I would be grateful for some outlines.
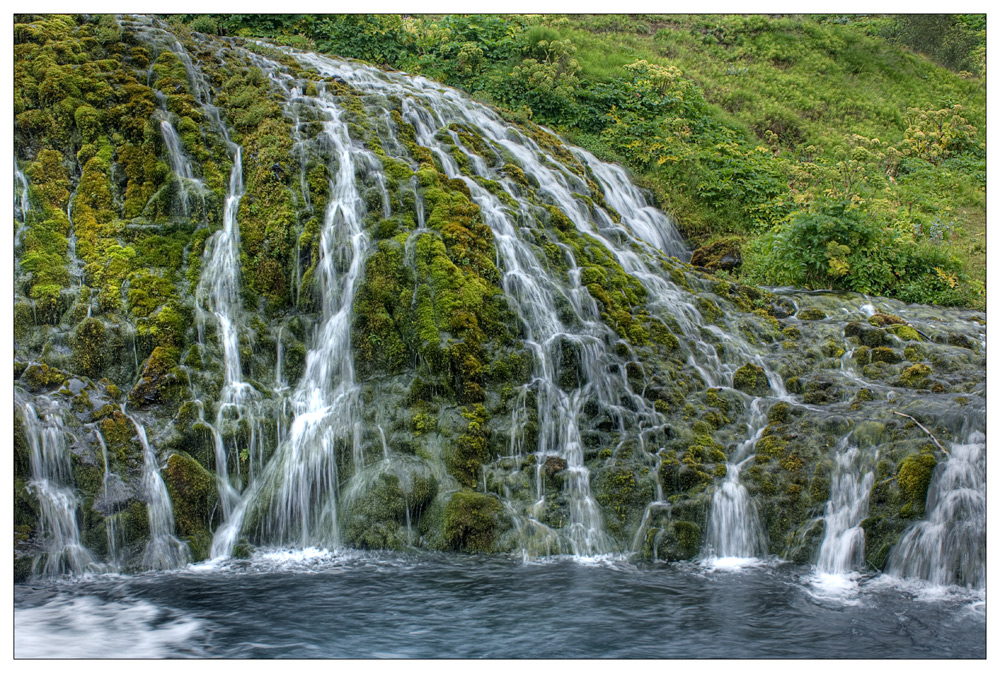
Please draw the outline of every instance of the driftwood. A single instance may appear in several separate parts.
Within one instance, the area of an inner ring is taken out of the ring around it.
[[[950,457],[950,453],[946,450],[934,435],[924,426],[912,416],[894,410],[893,413],[900,416],[908,418],[912,421],[932,439],[936,445],[946,456]]]

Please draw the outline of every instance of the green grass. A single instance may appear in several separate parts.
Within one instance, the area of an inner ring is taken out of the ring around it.
[[[975,68],[985,48],[985,30],[980,16],[934,19],[948,30],[941,44],[934,43],[934,32],[910,17],[710,15],[432,16],[323,17],[217,16],[218,31],[315,45],[321,50],[425,74],[506,110],[509,116],[541,122],[604,159],[624,164],[677,221],[692,247],[735,234],[743,239],[747,252],[739,278],[763,283],[794,282],[850,289],[869,287],[856,264],[846,269],[831,257],[830,275],[808,281],[774,271],[776,261],[790,269],[804,260],[792,249],[786,261],[758,253],[771,240],[837,201],[850,221],[868,221],[885,231],[870,254],[893,257],[893,280],[879,286],[881,292],[907,299],[983,307],[985,277],[976,238],[985,220],[985,77],[951,71],[905,45],[910,44],[949,63]],[[930,245],[941,249],[932,262],[922,251]],[[930,136],[936,123],[945,127],[942,137]],[[849,242],[831,239],[818,244],[844,246]],[[927,278],[912,278],[918,267]]]

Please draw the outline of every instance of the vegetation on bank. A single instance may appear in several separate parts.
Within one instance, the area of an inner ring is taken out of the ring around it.
[[[675,218],[694,248],[726,237],[741,253],[742,266],[722,271],[744,282],[853,290],[918,302],[983,307],[985,296],[985,16],[620,16],[186,15],[171,18],[178,26],[210,33],[265,37],[288,45],[351,57],[432,77],[495,105],[513,119],[545,124],[604,159],[624,163]]]

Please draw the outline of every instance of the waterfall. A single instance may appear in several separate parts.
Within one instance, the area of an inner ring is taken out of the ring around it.
[[[15,220],[24,222],[27,214],[31,209],[28,180],[19,167],[15,157],[14,164],[15,191],[14,192]]]
[[[719,558],[748,558],[759,557],[767,548],[766,539],[754,504],[747,490],[739,481],[739,473],[744,463],[753,459],[753,455],[748,455],[760,439],[766,426],[766,418],[759,398],[751,402],[751,418],[747,426],[752,436],[741,444],[726,466],[726,476],[713,495],[707,541],[707,555]]]
[[[573,150],[571,159],[558,159],[498,118],[495,113],[452,90],[443,90],[422,78],[380,73],[371,68],[312,54],[294,54],[322,74],[338,76],[362,92],[373,94],[404,93],[401,116],[415,128],[417,143],[433,151],[447,176],[464,180],[494,236],[504,291],[524,327],[524,343],[533,355],[533,377],[528,386],[536,392],[539,433],[535,454],[539,466],[551,455],[567,461],[564,495],[568,498],[570,520],[563,539],[572,554],[585,555],[612,551],[613,544],[604,530],[600,510],[591,493],[580,430],[583,405],[594,398],[617,418],[619,427],[662,427],[663,419],[650,403],[631,389],[622,363],[612,351],[618,337],[600,320],[597,305],[581,282],[581,272],[568,248],[562,251],[571,266],[566,285],[548,271],[537,249],[521,232],[522,222],[546,217],[544,209],[521,198],[513,208],[472,178],[479,175],[500,183],[509,197],[519,195],[513,181],[463,145],[450,124],[457,123],[476,130],[499,156],[512,156],[539,184],[538,194],[565,213],[578,230],[600,241],[627,273],[637,279],[648,293],[654,314],[678,324],[688,345],[688,364],[712,385],[729,386],[733,372],[748,361],[764,368],[776,394],[785,397],[781,379],[746,341],[704,320],[687,292],[653,269],[666,254],[687,259],[688,254],[670,220],[648,204],[619,168],[608,166],[582,150]],[[578,195],[591,193],[591,187],[566,163],[573,160],[593,179],[620,217],[619,222],[603,208],[585,203]],[[559,385],[561,353],[567,348],[580,354],[579,385],[569,391]],[[535,515],[545,507],[539,467],[536,479],[537,503],[525,516],[529,525],[536,525]],[[467,173],[461,168],[440,135],[443,129],[467,161]],[[721,350],[703,339],[702,331],[724,345]]]
[[[862,473],[862,458],[859,448],[850,444],[850,435],[846,435],[838,444],[836,451],[836,461],[830,484],[830,498],[827,503],[824,517],[825,531],[816,566],[820,572],[834,574],[847,574],[861,566],[864,556],[864,532],[859,523],[867,516],[868,500],[874,480],[874,472],[870,469]]]
[[[147,506],[150,534],[143,556],[142,565],[143,569],[158,570],[174,568],[186,564],[190,558],[189,552],[185,543],[177,539],[174,534],[174,520],[171,502],[165,485],[160,474],[160,466],[154,450],[148,441],[144,425],[126,412],[123,405],[122,411],[135,427],[138,438],[143,450],[143,474],[142,483]]]
[[[166,149],[171,170],[176,176],[178,180],[182,213],[188,216],[190,207],[189,198],[189,188],[193,186],[198,193],[203,192],[202,182],[194,177],[189,159],[185,154],[179,136],[167,117],[167,111],[161,110],[163,118],[160,122],[160,128]]]
[[[105,522],[105,528],[108,548],[107,557],[107,564],[110,571],[118,570],[121,566],[121,560],[119,556],[119,536],[120,532],[116,524],[116,516],[113,510],[113,501],[120,484],[120,478],[110,471],[106,442],[99,429],[95,427],[94,432],[100,446],[104,468],[102,481],[103,491]]]
[[[246,491],[230,521],[217,532],[212,544],[212,556],[229,555],[242,529],[244,516],[251,509],[259,538],[269,543],[337,546],[339,538],[337,509],[339,484],[337,450],[349,450],[356,470],[361,470],[359,389],[355,377],[350,335],[353,303],[368,247],[368,238],[361,225],[364,209],[355,178],[357,170],[372,172],[379,168],[378,160],[370,153],[354,147],[333,97],[324,90],[314,97],[301,97],[300,101],[315,107],[324,117],[322,137],[333,178],[330,183],[330,197],[322,225],[318,268],[323,322],[311,350],[307,353],[305,373],[292,396],[294,417],[286,439],[280,445],[254,486]]]
[[[978,589],[985,588],[986,572],[986,514],[985,483],[986,437],[979,429],[968,432],[963,442],[952,444],[948,459],[936,467],[927,495],[928,514],[925,519],[913,525],[891,552],[887,572],[896,576],[918,578],[939,585],[953,584]]]
[[[74,489],[67,440],[68,434],[56,407],[40,418],[32,402],[18,402],[22,413],[24,435],[30,451],[31,479],[27,486],[37,499],[39,508],[40,545],[44,552],[35,558],[33,573],[46,576],[54,576],[70,573],[77,574],[102,570],[103,566],[95,561],[91,554],[81,542],[77,516],[80,505]]]
[[[233,152],[233,163],[223,215],[223,226],[207,240],[204,253],[205,262],[196,292],[199,325],[203,325],[208,315],[214,316],[223,353],[224,369],[224,383],[219,399],[213,436],[215,448],[216,476],[224,516],[227,520],[237,503],[240,488],[232,484],[228,471],[228,463],[231,451],[223,437],[236,435],[234,430],[242,424],[249,425],[250,442],[246,448],[250,472],[247,476],[247,483],[252,481],[263,458],[263,442],[261,396],[251,385],[243,381],[239,342],[238,323],[242,310],[239,292],[240,251],[237,215],[240,201],[244,193],[241,147],[229,142]],[[238,470],[241,460],[238,447],[234,447],[236,464]]]

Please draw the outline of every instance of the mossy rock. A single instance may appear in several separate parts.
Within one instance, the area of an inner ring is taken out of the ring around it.
[[[925,508],[927,494],[937,462],[933,454],[929,452],[923,452],[905,457],[899,464],[896,477],[900,492],[905,503],[900,515],[918,517],[923,515]]]
[[[172,504],[177,534],[185,538],[193,538],[196,544],[192,545],[192,553],[205,546],[199,543],[198,538],[210,533],[211,518],[218,502],[218,489],[212,474],[190,456],[180,453],[175,453],[168,458],[163,477]],[[204,558],[195,554],[196,561]],[[209,550],[201,549],[206,555]]]
[[[767,393],[770,388],[770,384],[762,367],[748,363],[734,372],[733,379],[733,388],[752,395],[762,395]]]
[[[902,325],[896,324],[886,328],[890,333],[905,341],[921,341],[922,338],[915,328],[909,325]]]
[[[691,265],[704,268],[709,271],[724,270],[728,271],[735,269],[742,265],[741,248],[742,241],[739,237],[731,236],[700,247],[693,252],[690,262]]]
[[[931,373],[931,368],[925,364],[915,364],[903,370],[898,381],[899,385],[912,388],[925,388],[928,384],[928,378]]]
[[[469,491],[458,491],[451,496],[445,508],[443,521],[444,537],[450,549],[465,552],[496,552],[496,541],[509,524],[503,514],[503,506],[495,496]]]
[[[178,349],[156,346],[143,367],[141,378],[129,393],[129,402],[138,407],[142,407],[157,403],[178,403],[190,393],[177,367],[180,353]]]
[[[653,544],[656,544],[656,559],[664,561],[683,561],[692,559],[697,556],[701,546],[702,530],[698,524],[690,521],[679,520],[668,523],[663,529],[651,531]]]
[[[894,364],[903,360],[892,348],[881,346],[871,349],[870,354],[870,358],[872,362],[882,362],[890,364]]]
[[[350,545],[365,549],[401,549],[406,543],[405,530],[401,530],[401,525],[405,522],[406,510],[406,501],[397,476],[389,473],[383,473],[372,483],[367,486],[362,494],[351,500],[347,508],[347,514],[344,528],[346,540]]]
[[[799,310],[796,316],[799,320],[806,321],[816,321],[823,320],[828,317],[822,310],[816,307],[806,307]]]
[[[21,382],[34,389],[51,390],[63,385],[69,376],[66,372],[60,370],[43,363],[32,363],[23,373],[20,378]]]
[[[876,327],[884,327],[888,325],[907,325],[906,321],[898,316],[887,314],[878,313],[878,314],[872,316],[868,319],[868,323]]]

